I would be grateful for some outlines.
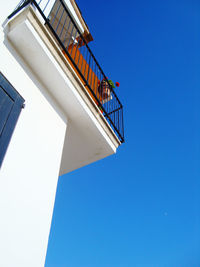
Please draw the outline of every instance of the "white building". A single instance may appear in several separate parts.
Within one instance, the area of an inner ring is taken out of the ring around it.
[[[16,5],[16,0],[7,0],[0,8],[0,22],[2,26],[0,34],[0,167],[0,267],[35,267],[44,266],[58,178],[59,176],[115,153],[119,145],[124,141],[123,132],[123,108],[113,89],[91,51],[86,44],[93,39],[85,22],[74,0],[51,0],[21,1],[15,11],[11,14]]]

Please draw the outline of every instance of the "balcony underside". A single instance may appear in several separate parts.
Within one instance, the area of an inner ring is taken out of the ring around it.
[[[65,114],[68,120],[68,128],[65,140],[60,172],[61,175],[68,172],[115,153],[117,148],[121,143],[103,116],[90,95],[87,91],[79,78],[47,30],[31,6],[27,6],[22,12],[17,15],[6,25],[5,32],[6,38],[15,49],[16,53],[25,61],[29,69],[57,103]]]

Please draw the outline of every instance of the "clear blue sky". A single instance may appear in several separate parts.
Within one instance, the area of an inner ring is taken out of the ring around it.
[[[45,267],[200,267],[200,89],[200,1],[191,0],[169,0],[165,1],[155,0],[110,1],[76,0],[79,6],[94,38],[90,46],[107,76],[113,80],[121,83],[117,90],[124,107],[126,143],[119,148],[117,154],[61,177],[60,176]]]

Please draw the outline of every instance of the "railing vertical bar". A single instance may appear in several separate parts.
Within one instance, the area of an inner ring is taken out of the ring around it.
[[[64,13],[64,8],[62,12],[59,20],[57,26],[55,30],[57,32],[59,26],[63,15]]]
[[[107,112],[109,115],[110,111],[110,103],[112,100],[112,95],[111,93],[111,98],[110,99],[107,103]]]
[[[89,62],[88,69],[87,82],[88,84],[88,82],[90,71],[91,67],[90,69],[91,58],[91,54],[89,54]]]
[[[121,107],[120,111],[121,117],[121,128],[120,133],[121,131],[123,136],[123,124],[122,113],[123,109]]]
[[[101,83],[102,79],[102,75],[100,71],[99,72],[100,85],[99,89],[100,89],[99,93],[99,97],[101,100],[101,94],[102,96],[101,89],[101,85],[102,87]]]
[[[77,52],[79,45],[79,41],[77,41],[77,44],[75,54],[75,61],[76,59]],[[80,56],[80,53],[79,54]],[[76,62],[76,64],[77,64],[77,63]]]
[[[101,74],[99,71],[99,77],[100,83],[98,93],[98,98],[101,103],[100,98],[101,100],[101,88],[102,84],[101,86],[102,77],[101,79]]]
[[[92,67],[93,65],[93,75],[92,79],[93,81],[92,88],[95,93],[95,74],[94,65],[94,61],[91,62],[93,62]]]
[[[85,50],[84,48],[83,50],[84,54],[83,52],[82,57],[81,70],[81,72],[83,75],[82,70],[84,58],[84,55],[86,48],[84,45]]]
[[[68,15],[66,14],[65,20],[61,30],[61,32],[59,36],[60,38],[62,35],[62,33],[65,26]]]
[[[92,63],[93,61],[93,79],[92,77],[93,84],[92,85],[94,93],[95,91],[95,76],[96,78],[95,71],[95,63],[93,59]]]
[[[71,24],[71,20],[70,19],[67,30],[65,34],[64,41],[64,45],[67,39],[68,32]],[[66,46],[65,45],[65,47],[66,47]]]
[[[46,8],[49,3],[50,0],[48,0],[43,10],[43,12],[44,12]]]
[[[53,20],[51,24],[52,25],[53,25],[57,15],[61,6],[61,2],[60,5],[58,7]]]
[[[117,111],[118,119],[118,131],[120,127],[119,126],[119,110]]]
[[[116,125],[117,118],[116,114],[117,116],[117,112],[113,113],[115,114],[115,118],[114,123]],[[117,126],[116,127],[117,129]]]
[[[81,48],[80,46],[79,52],[79,56],[77,66],[79,66],[80,57],[81,53]]]
[[[113,112],[113,121],[115,125],[115,113],[117,112]],[[113,101],[113,110],[115,110],[115,101]]]
[[[68,50],[70,42],[71,41],[74,29],[74,25],[73,25],[70,35],[69,42],[68,40],[68,45],[66,46],[66,50]]]
[[[21,0],[14,10],[14,11],[18,9],[25,1],[26,3],[26,0]]]
[[[85,60],[87,63],[88,50],[86,50],[86,56]],[[86,69],[86,65],[85,63],[84,74],[84,78],[85,76]]]
[[[72,39],[73,41],[70,55],[72,55],[72,53],[74,46],[76,42],[77,29],[75,33],[75,34]]]
[[[108,104],[111,99],[111,91],[109,96],[110,100],[106,101],[105,106],[105,108],[108,114],[109,111]]]
[[[93,92],[94,92],[93,88],[91,84],[92,84],[93,68],[93,62],[92,55],[90,61],[90,66],[89,79],[88,83]]]
[[[98,85],[98,79],[96,67],[97,67],[95,63],[95,95],[97,95]]]
[[[121,127],[121,109],[117,112],[119,112],[119,124],[118,131],[120,131]]]
[[[114,100],[113,98],[112,106],[112,110],[115,110],[115,106],[114,103],[115,105]],[[116,118],[114,116],[114,112],[112,115],[113,119],[112,119],[115,124],[114,120]]]

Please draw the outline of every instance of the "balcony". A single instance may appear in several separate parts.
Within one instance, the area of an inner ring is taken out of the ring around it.
[[[98,63],[92,52],[87,44],[88,40],[91,36],[84,36],[84,34],[74,21],[65,4],[62,0],[56,0],[52,6],[52,1],[41,0],[39,1],[23,1],[9,17],[10,18],[31,2],[31,3],[43,17],[46,26],[54,37],[57,43],[74,70],[84,85],[86,89],[95,103],[99,108],[121,142],[124,142],[123,123],[123,108],[117,96]]]
[[[63,0],[22,0],[8,19],[10,19],[17,14],[27,6],[31,5],[39,16],[44,20],[44,24],[53,38],[78,77],[103,116],[114,132],[117,136],[120,142],[124,142],[123,110],[123,107],[107,78],[88,45],[88,42],[92,40],[92,36],[74,19],[72,14],[66,4]]]

